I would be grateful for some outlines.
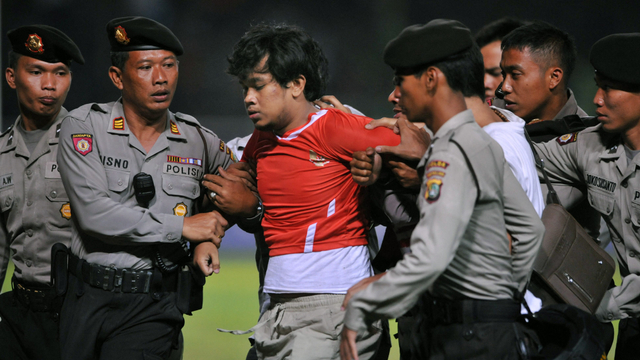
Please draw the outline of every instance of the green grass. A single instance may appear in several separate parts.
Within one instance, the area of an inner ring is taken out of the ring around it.
[[[217,332],[217,328],[246,330],[256,324],[259,313],[257,293],[258,283],[257,272],[252,252],[234,252],[221,250],[221,273],[208,278],[204,291],[204,301],[202,310],[195,312],[193,316],[185,316],[186,323],[183,332],[185,343],[184,360],[207,360],[211,359],[238,360],[244,360],[249,347],[248,335],[235,335]],[[392,347],[389,360],[399,360],[398,341],[392,337]],[[10,278],[13,271],[13,266],[11,263],[7,273],[7,279],[3,285],[2,292],[10,290]],[[397,332],[396,321],[389,321],[392,335]],[[614,360],[615,341],[608,358]],[[617,285],[621,282],[617,270],[614,278]],[[618,321],[614,321],[614,327],[617,338]]]

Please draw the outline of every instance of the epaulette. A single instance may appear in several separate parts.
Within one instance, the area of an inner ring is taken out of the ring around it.
[[[551,120],[531,122],[526,125],[525,127],[533,142],[545,142],[560,136],[581,131],[585,129],[599,124],[599,123],[596,117],[581,117],[577,115],[569,115],[562,118]]]
[[[13,127],[13,125],[10,125],[9,127],[0,134],[0,138],[1,138],[8,134]]]
[[[79,107],[71,111],[67,114],[65,118],[71,117],[78,120],[84,121],[88,118],[90,113],[96,109],[98,109],[98,111],[105,112],[104,110],[99,107],[99,104],[91,103],[90,103]]]
[[[217,137],[217,135],[211,130],[201,125],[196,118],[190,115],[178,112],[174,114],[174,115],[177,120],[180,120],[187,124],[188,124],[192,126],[198,127],[202,130]]]

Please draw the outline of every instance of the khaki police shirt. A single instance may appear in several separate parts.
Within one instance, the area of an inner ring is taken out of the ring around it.
[[[434,296],[452,299],[468,298],[485,300],[513,299],[518,291],[523,291],[529,278],[534,260],[542,239],[544,228],[535,210],[507,164],[500,146],[476,124],[472,112],[467,110],[448,120],[434,136],[432,146],[418,165],[424,168],[423,182],[418,200],[420,220],[411,237],[411,251],[384,276],[350,299],[345,318],[345,326],[357,331],[363,331],[369,322],[379,317],[395,318],[409,310],[426,290]],[[507,231],[513,236],[513,249],[510,253]]]
[[[622,285],[607,291],[595,316],[602,320],[611,320],[640,316],[640,232],[640,170],[640,157],[635,157],[632,163],[628,162],[620,135],[604,132],[599,125],[577,133],[568,134],[548,142],[534,145],[539,155],[544,161],[547,172],[552,183],[586,185],[589,204],[600,213],[607,224],[616,253],[622,278]]]
[[[17,127],[22,126],[22,118],[18,117],[13,127],[0,137],[0,286],[4,280],[10,257],[15,265],[14,273],[17,279],[31,283],[51,284],[51,246],[58,242],[68,245],[71,237],[71,210],[69,200],[62,183],[56,160],[59,138],[60,123],[67,113],[63,107],[54,122],[40,140],[32,154],[30,154]]]
[[[120,100],[106,104],[87,104],[69,113],[62,125],[60,135],[61,144],[58,159],[63,182],[73,206],[75,219],[72,232],[71,249],[73,253],[91,263],[120,268],[147,269],[152,267],[152,257],[160,244],[177,244],[181,238],[184,217],[194,215],[196,202],[201,192],[200,186],[204,173],[215,173],[219,167],[227,168],[235,159],[232,153],[214,133],[200,125],[195,118],[184,114],[168,112],[168,120],[164,131],[148,153],[131,132],[125,119],[122,104]],[[152,176],[156,193],[146,209],[137,203],[132,183],[134,176],[142,171]],[[206,144],[207,153],[205,162],[205,146],[197,128],[202,131]]]

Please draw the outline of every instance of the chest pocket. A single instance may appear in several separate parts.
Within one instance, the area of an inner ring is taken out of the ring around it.
[[[129,181],[130,173],[126,171],[107,169],[105,169],[107,180],[109,190],[117,193],[121,193],[124,190],[129,186]]]
[[[188,177],[183,176],[179,176],[167,174],[162,174],[162,188],[165,193],[172,196],[177,196],[190,199],[195,199],[199,197],[200,193],[200,182],[196,179]]]
[[[9,187],[11,188],[0,191],[0,212],[4,213],[5,212],[12,208],[13,204],[15,200],[13,187]]]
[[[68,196],[60,179],[45,179],[45,196],[47,200],[46,208],[46,224],[49,229],[55,231],[70,230],[71,222],[71,210]]]
[[[615,200],[612,195],[608,195],[596,190],[588,189],[588,198],[590,205],[600,213],[604,217],[611,219],[615,206]]]

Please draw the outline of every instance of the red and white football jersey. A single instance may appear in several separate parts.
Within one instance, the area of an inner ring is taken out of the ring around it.
[[[271,132],[255,130],[244,151],[242,161],[256,163],[258,189],[266,212],[262,224],[271,256],[298,253],[314,252],[367,244],[367,211],[364,201],[365,189],[353,181],[349,165],[353,152],[380,145],[398,146],[401,138],[385,127],[368,130],[363,126],[372,120],[366,117],[348,114],[334,109],[326,109],[310,114],[307,124],[290,131],[280,137]]]

